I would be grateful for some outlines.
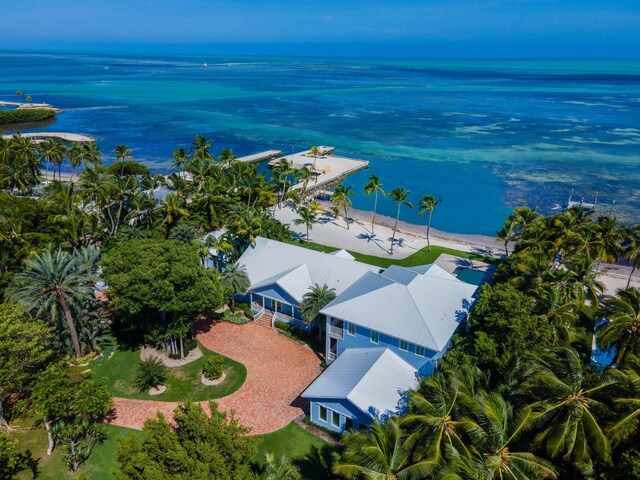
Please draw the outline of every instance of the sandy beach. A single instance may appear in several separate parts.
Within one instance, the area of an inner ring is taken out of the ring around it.
[[[353,209],[349,209],[350,224],[348,230],[342,214],[336,219],[327,211],[330,204],[326,202],[319,202],[324,209],[319,216],[319,223],[315,224],[309,233],[309,241],[321,244],[365,254],[400,259],[405,258],[427,246],[426,233],[426,225],[418,225],[399,221],[393,255],[390,253],[391,241],[395,219],[386,216],[376,215],[376,224],[373,233],[371,227],[372,212]],[[432,227],[430,235],[431,244],[443,247],[499,258],[505,254],[502,242],[488,236],[476,235],[454,234],[440,231]],[[630,271],[629,266],[602,264],[600,280],[605,284],[606,294],[614,294],[618,289],[625,288]],[[305,239],[306,229],[305,225],[294,225],[293,220],[299,216],[291,206],[284,206],[275,212],[275,216],[282,222],[290,225],[291,230],[301,239]],[[640,287],[640,272],[635,272],[631,286]],[[437,224],[437,211],[433,219]]]

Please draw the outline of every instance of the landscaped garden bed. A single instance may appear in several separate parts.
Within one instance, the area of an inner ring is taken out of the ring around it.
[[[116,350],[110,359],[94,367],[94,377],[105,385],[113,396],[136,399],[185,402],[183,401],[200,401],[219,398],[229,395],[239,389],[243,384],[246,378],[246,368],[241,364],[229,358],[217,354],[205,348],[199,343],[198,347],[202,352],[202,356],[196,360],[178,367],[167,369],[165,385],[166,389],[163,393],[151,396],[148,392],[141,392],[136,383],[137,370],[140,363],[140,350]],[[217,356],[222,357],[224,364],[224,381],[215,385],[204,385],[201,380],[204,365],[208,359]]]

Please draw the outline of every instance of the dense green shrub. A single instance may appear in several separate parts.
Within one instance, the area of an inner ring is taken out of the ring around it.
[[[236,310],[239,310],[243,312],[245,316],[249,319],[253,317],[253,313],[249,304],[243,302],[239,302],[235,304]]]
[[[108,166],[105,171],[106,173],[121,176],[119,175],[127,176],[140,175],[144,176],[150,174],[150,170],[144,165],[138,162],[134,161],[126,161],[124,162],[115,162]]]
[[[216,380],[220,378],[224,370],[225,364],[224,360],[221,356],[217,355],[213,355],[207,359],[203,368],[203,374],[207,379],[212,380]]]
[[[138,373],[136,379],[136,385],[141,392],[146,392],[150,389],[161,385],[166,381],[167,375],[167,368],[158,357],[151,357],[141,361],[138,368]]]
[[[226,310],[223,314],[221,319],[230,323],[239,324],[245,324],[249,322],[249,320],[242,315],[238,313],[231,312],[230,310]]]
[[[51,118],[55,116],[55,110],[48,108],[30,108],[26,109],[0,110],[0,124],[7,124],[31,122],[43,120]]]

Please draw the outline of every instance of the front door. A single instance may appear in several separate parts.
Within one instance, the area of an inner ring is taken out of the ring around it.
[[[330,337],[329,359],[329,360],[333,360],[337,357],[338,341],[336,338]]]

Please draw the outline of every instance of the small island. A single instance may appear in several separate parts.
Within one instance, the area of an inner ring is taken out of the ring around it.
[[[49,119],[62,112],[62,110],[45,103],[32,103],[10,102],[0,101],[0,125],[14,124],[41,121]]]

